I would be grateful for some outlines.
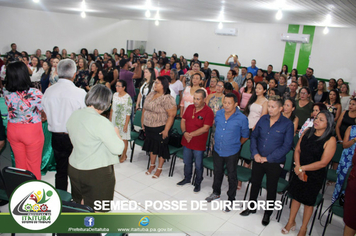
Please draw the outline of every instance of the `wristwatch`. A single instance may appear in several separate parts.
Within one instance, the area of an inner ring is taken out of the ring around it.
[[[301,165],[299,168],[299,172],[303,172],[302,167],[301,169]]]

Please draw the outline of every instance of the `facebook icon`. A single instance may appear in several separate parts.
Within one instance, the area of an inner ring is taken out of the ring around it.
[[[84,225],[87,227],[93,227],[94,225],[94,217],[85,217],[84,221]]]

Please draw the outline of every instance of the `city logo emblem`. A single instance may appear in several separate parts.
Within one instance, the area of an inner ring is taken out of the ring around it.
[[[142,226],[147,226],[148,225],[150,221],[148,216],[146,216],[142,217],[139,221],[139,224],[137,225]]]
[[[94,225],[94,221],[95,223],[94,218],[95,217],[85,217],[84,220],[84,225],[87,227],[93,227]]]
[[[18,187],[12,194],[9,205],[10,213],[16,222],[23,227],[30,230],[40,230],[44,229],[48,227],[54,223],[58,217],[61,211],[61,200],[56,190],[50,185],[42,181],[35,180],[26,182]]]

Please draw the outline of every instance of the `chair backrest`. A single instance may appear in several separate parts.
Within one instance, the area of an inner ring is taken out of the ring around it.
[[[176,95],[176,104],[178,107],[180,99],[180,95]]]
[[[291,171],[292,167],[292,165],[294,158],[294,152],[295,151],[291,150],[287,153],[285,162],[283,170],[284,169],[285,171],[289,171],[287,172]]]
[[[243,159],[251,160],[251,154],[252,156],[250,149],[250,139],[249,139],[242,145],[241,154],[240,152],[240,157],[245,158]]]
[[[297,133],[294,137],[293,142],[294,140],[294,148],[296,146],[299,140],[299,134]]]
[[[182,134],[181,125],[181,119],[175,119],[173,124],[172,129],[176,129],[179,134]]]
[[[30,171],[12,167],[5,167],[2,171],[7,194],[9,198],[10,197],[13,191],[21,184],[27,181],[32,180],[36,180],[36,176],[31,172]]]
[[[137,110],[134,118],[133,125],[137,126],[142,127],[141,124],[142,111],[141,110]]]
[[[340,161],[343,150],[343,147],[341,143],[337,143],[337,147],[334,155],[331,161],[336,163],[340,163],[338,162]]]

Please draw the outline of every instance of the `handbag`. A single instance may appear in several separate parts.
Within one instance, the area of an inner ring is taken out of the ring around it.
[[[181,142],[182,138],[182,134],[180,134],[176,128],[173,128],[170,134],[169,135],[169,139],[168,144],[174,147],[180,148],[181,146],[182,148]]]
[[[345,198],[345,194],[343,192],[341,195],[340,193],[339,200],[339,204],[340,206],[344,206],[345,199],[343,198]]]
[[[145,140],[146,136],[145,131],[142,129],[140,130],[139,131],[138,139],[141,140]]]

